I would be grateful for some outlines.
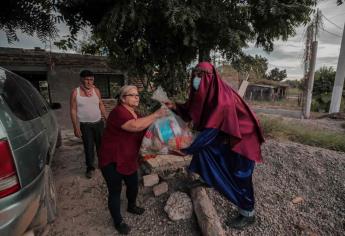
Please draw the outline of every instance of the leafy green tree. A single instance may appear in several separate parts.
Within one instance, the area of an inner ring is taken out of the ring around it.
[[[277,39],[285,40],[290,36],[295,34],[295,29],[298,25],[307,23],[317,0],[304,0],[300,1],[294,0],[239,0],[227,1],[213,0],[209,1],[203,0],[129,0],[125,1],[101,0],[57,0],[57,6],[70,28],[72,36],[76,34],[80,29],[87,25],[91,27],[92,33],[97,40],[96,48],[106,48],[113,64],[126,70],[131,74],[137,77],[145,76],[149,81],[153,81],[164,86],[171,95],[187,86],[186,77],[187,66],[198,57],[199,61],[209,59],[211,50],[215,50],[221,53],[228,60],[233,60],[243,55],[242,48],[246,47],[248,42],[252,42],[268,51],[273,51],[273,41]]]
[[[302,87],[302,85],[303,81],[301,80],[288,80],[283,82],[288,85],[289,85],[290,88],[294,88],[301,89]]]
[[[279,68],[275,68],[273,69],[269,72],[269,73],[267,77],[268,80],[279,81],[281,81],[287,77],[287,74],[285,69],[283,70],[279,70]]]
[[[49,37],[53,37],[57,35],[57,30],[55,26],[56,21],[62,19],[56,14],[54,14],[54,9],[53,1],[49,0],[8,0],[0,2],[0,7],[1,11],[0,18],[0,29],[4,31],[7,37],[8,43],[13,43],[14,41],[18,41],[16,30],[20,30],[25,33],[32,36],[35,32],[40,40],[44,41]]]
[[[267,59],[258,55],[255,55],[255,57],[248,55],[244,55],[237,58],[232,61],[232,65],[237,71],[244,72],[248,72],[253,71],[255,74],[256,78],[262,79],[266,78],[266,72],[268,68],[268,64]]]
[[[336,71],[332,68],[334,67],[321,67],[320,69],[315,72],[313,91],[313,95],[312,110],[315,111],[327,111],[329,108],[331,100],[333,87],[335,79]],[[345,89],[344,87],[343,93],[343,97],[345,97]]]

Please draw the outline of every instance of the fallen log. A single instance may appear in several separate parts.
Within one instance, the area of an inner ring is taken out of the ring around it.
[[[196,187],[191,190],[191,196],[195,213],[197,217],[198,223],[201,229],[202,233],[203,236],[225,236],[225,232],[221,225],[220,221],[215,209],[214,208],[211,201],[208,196],[205,189],[202,187]]]

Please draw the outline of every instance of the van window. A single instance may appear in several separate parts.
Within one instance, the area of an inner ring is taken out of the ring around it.
[[[5,70],[6,78],[3,82],[2,87],[3,85],[3,91],[2,95],[5,101],[8,105],[12,112],[20,119],[25,121],[27,120],[31,120],[39,116],[38,112],[34,106],[30,101],[28,97],[18,85],[17,83],[18,77],[17,77],[13,74],[6,71]],[[22,80],[21,78],[18,79]]]

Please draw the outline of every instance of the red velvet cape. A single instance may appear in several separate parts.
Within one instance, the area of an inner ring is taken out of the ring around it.
[[[213,65],[207,62],[202,62],[197,65],[197,69],[202,72],[200,87],[196,90],[191,86],[189,98],[185,104],[177,104],[177,112],[185,118],[187,117],[193,121],[194,127],[198,130],[202,130],[206,128],[216,128],[230,136],[230,146],[232,150],[251,160],[258,162],[262,162],[261,150],[260,146],[264,139],[258,120],[247,104],[243,100],[234,90],[221,80]]]

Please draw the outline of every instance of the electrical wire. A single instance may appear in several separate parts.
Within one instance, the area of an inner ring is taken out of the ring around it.
[[[330,23],[337,27],[338,28],[342,30],[343,28],[339,26],[330,20],[323,14],[322,13],[322,17]]]
[[[321,30],[326,32],[337,37],[341,38],[343,37],[339,35],[326,30],[327,29],[322,28]]]
[[[339,14],[338,14],[329,18],[330,19],[332,19],[339,16],[344,15],[345,15],[345,13],[341,13]]]

